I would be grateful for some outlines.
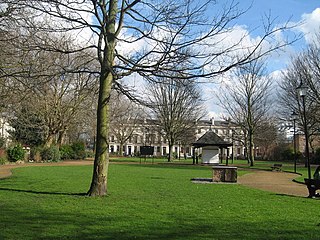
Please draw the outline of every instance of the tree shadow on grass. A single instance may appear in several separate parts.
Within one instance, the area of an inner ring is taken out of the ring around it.
[[[307,194],[306,196],[301,196],[289,194],[279,193],[274,194],[277,196],[285,197],[298,198],[296,199],[300,198],[298,199],[304,198],[308,198]]]
[[[41,191],[27,190],[19,189],[5,188],[1,188],[0,186],[0,191],[6,191],[19,192],[28,193],[39,194],[56,195],[74,196],[86,196],[86,193],[73,193],[57,192]]]
[[[23,206],[7,206],[3,211],[3,215],[8,217],[0,221],[0,226],[6,226],[0,234],[3,234],[3,239],[13,237],[24,237],[21,239],[45,239],[49,240],[62,239],[87,239],[110,240],[117,239],[121,240],[142,239],[151,239],[155,240],[170,239],[252,239],[317,239],[318,228],[313,225],[306,237],[304,228],[306,225],[296,228],[277,228],[274,226],[281,226],[285,223],[290,226],[295,223],[293,220],[285,222],[278,219],[271,223],[258,221],[252,222],[245,219],[239,219],[231,223],[229,218],[208,219],[206,221],[199,215],[175,213],[173,214],[163,213],[163,217],[168,221],[154,221],[153,216],[145,215],[146,219],[141,219],[135,215],[117,214],[98,214],[99,210],[91,212],[72,211],[67,208],[58,212],[49,208],[42,208],[30,209]],[[21,229],[26,229],[26,231],[21,231]]]

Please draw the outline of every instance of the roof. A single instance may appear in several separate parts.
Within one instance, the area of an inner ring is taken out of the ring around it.
[[[203,135],[194,143],[192,144],[195,148],[196,147],[213,146],[224,147],[232,146],[233,144],[229,142],[224,141],[223,139],[211,130],[209,130]]]

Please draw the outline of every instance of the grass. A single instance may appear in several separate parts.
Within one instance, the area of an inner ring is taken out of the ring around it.
[[[48,167],[30,167],[14,169],[14,174],[11,178],[0,180],[0,239],[319,239],[320,221],[319,202],[311,199],[285,196],[252,189],[236,184],[197,184],[191,183],[190,179],[194,177],[211,177],[211,172],[208,168],[200,167],[151,164],[141,165],[111,164],[109,173],[109,193],[107,197],[99,198],[92,198],[83,196],[90,185],[92,166]]]
[[[228,162],[230,166],[235,166],[240,167],[243,169],[255,169],[266,170],[271,171],[271,167],[274,163],[278,163],[282,164],[282,170],[288,172],[294,172],[293,162],[286,161],[286,162],[263,161],[259,160],[255,161],[254,166],[251,168],[247,161],[242,159],[238,160],[236,158],[233,162],[230,158]],[[158,163],[167,165],[191,165],[193,161],[191,158],[185,159],[184,158],[178,159],[174,159],[172,162],[168,163],[166,158],[149,158],[143,159],[145,158],[131,157],[118,157],[113,159],[112,157],[111,162],[133,163],[150,164]],[[304,183],[304,178],[307,178],[308,176],[307,168],[305,167],[303,163],[297,163],[297,172],[299,175],[295,180],[299,182]],[[314,173],[316,166],[311,166],[311,176]],[[226,160],[224,160],[222,164],[226,164]],[[209,165],[208,168],[212,168]],[[201,163],[201,160],[198,162]]]

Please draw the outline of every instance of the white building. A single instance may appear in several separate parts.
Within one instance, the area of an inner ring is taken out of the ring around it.
[[[240,141],[236,140],[235,136],[238,131],[239,134],[239,128],[229,121],[216,121],[212,120],[202,120],[197,122],[194,137],[186,146],[181,143],[174,145],[173,152],[176,156],[185,157],[191,157],[193,152],[192,142],[193,143],[208,131],[211,130],[223,139],[224,141],[233,143],[233,145],[228,151],[230,155],[234,153],[234,157],[244,155],[244,148]],[[138,123],[131,129],[132,133],[128,140],[123,145],[123,153],[130,156],[139,155],[141,146],[154,146],[154,156],[166,156],[169,152],[169,147],[165,138],[157,131],[158,127],[158,123],[156,120],[148,119]],[[120,144],[115,134],[110,133],[110,144],[109,153],[117,155],[120,151]],[[202,154],[201,150],[196,154]],[[226,152],[221,153],[226,155]]]
[[[9,131],[13,129],[12,128],[9,124],[4,117],[0,117],[0,137],[6,140],[6,147],[9,144],[10,140],[10,136]]]

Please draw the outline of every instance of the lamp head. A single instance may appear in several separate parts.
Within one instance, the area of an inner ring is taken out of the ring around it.
[[[297,120],[298,119],[298,115],[294,110],[291,115],[292,120]]]
[[[303,82],[301,81],[299,86],[296,88],[298,92],[300,97],[302,97],[306,96],[308,88],[305,84],[301,83]]]

